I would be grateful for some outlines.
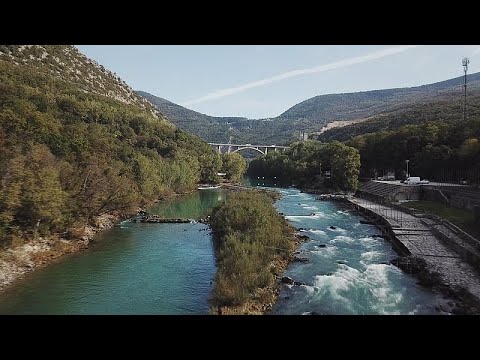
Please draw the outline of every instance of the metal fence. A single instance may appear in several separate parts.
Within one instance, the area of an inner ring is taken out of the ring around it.
[[[435,181],[440,186],[451,187],[453,186],[466,185],[474,187],[478,187],[480,184],[480,171],[476,169],[464,170],[439,169],[431,179],[428,180]]]

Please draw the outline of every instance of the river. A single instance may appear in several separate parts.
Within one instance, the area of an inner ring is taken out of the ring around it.
[[[211,237],[207,226],[200,224],[147,224],[124,222],[98,235],[90,248],[30,274],[0,296],[0,314],[207,314],[215,267]],[[434,314],[433,306],[438,300],[438,296],[418,286],[415,280],[387,262],[396,255],[387,241],[370,236],[379,232],[373,226],[360,224],[358,215],[343,210],[335,203],[316,201],[314,197],[291,188],[279,188],[284,197],[275,204],[279,212],[283,212],[293,226],[304,229],[311,240],[301,246],[302,255],[310,259],[310,263],[292,263],[284,274],[307,284],[303,286],[284,287],[271,314],[305,314],[314,312],[320,314]],[[171,217],[197,218],[206,216],[218,202],[224,200],[226,195],[223,190],[207,190],[179,197],[150,208],[149,212]]]
[[[215,268],[211,237],[207,226],[203,224],[148,224],[128,222],[122,222],[117,226],[99,234],[90,248],[29,274],[25,279],[8,290],[0,296],[0,314],[207,314],[209,308],[208,301],[211,291]],[[161,214],[167,217],[197,218],[206,216],[217,203],[225,198],[224,190],[205,190],[184,196],[179,196],[168,202],[160,203],[148,210],[153,214]]]
[[[284,213],[290,224],[302,230],[302,234],[309,236],[311,240],[303,243],[300,249],[300,256],[308,258],[309,263],[292,263],[287,269],[284,275],[307,284],[300,286],[284,286],[271,314],[363,314],[435,314],[435,306],[443,302],[440,296],[416,284],[416,280],[388,262],[397,256],[390,243],[383,239],[371,236],[380,233],[373,225],[360,224],[361,217],[333,202],[315,200],[315,196],[301,192],[295,188],[280,189],[283,196],[276,204],[278,211]]]

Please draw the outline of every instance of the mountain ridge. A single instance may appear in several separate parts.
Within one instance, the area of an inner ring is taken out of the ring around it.
[[[414,106],[447,102],[463,102],[463,76],[428,84],[403,88],[381,89],[356,92],[319,95],[305,100],[291,107],[277,117],[265,119],[249,119],[241,117],[216,117],[199,113],[174,103],[170,101],[142,91],[136,91],[160,109],[171,121],[184,130],[191,132],[208,141],[217,142],[226,142],[231,139],[235,141],[250,143],[261,141],[278,144],[290,142],[297,139],[302,132],[315,133],[321,132],[328,123],[336,122],[343,126],[342,122],[369,122],[387,114],[405,111]],[[480,72],[468,75],[468,90],[470,95],[480,94]]]

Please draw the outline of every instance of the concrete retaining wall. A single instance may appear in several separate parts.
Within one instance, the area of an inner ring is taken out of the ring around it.
[[[381,216],[370,210],[362,207],[354,203],[347,199],[345,199],[354,209],[365,215],[372,221],[387,239],[391,242],[392,246],[399,255],[404,256],[412,255],[411,254],[407,247],[397,238],[389,222]]]

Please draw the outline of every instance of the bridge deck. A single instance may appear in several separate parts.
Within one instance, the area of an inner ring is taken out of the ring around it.
[[[266,148],[264,147],[271,148],[289,148],[288,146],[274,145],[266,145],[246,144],[238,144],[218,143],[209,143],[209,145],[216,146],[222,146],[241,147],[257,147]]]

